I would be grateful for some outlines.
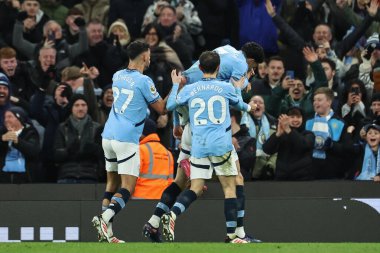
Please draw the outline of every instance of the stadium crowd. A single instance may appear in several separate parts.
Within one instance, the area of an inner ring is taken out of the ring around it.
[[[166,98],[172,87],[171,70],[183,71],[191,67],[203,51],[229,44],[239,50],[246,42],[255,41],[261,45],[265,53],[265,61],[258,65],[243,96],[245,102],[253,101],[258,109],[250,113],[230,112],[234,146],[238,153],[244,180],[311,180],[324,179],[380,181],[380,42],[379,38],[380,20],[379,4],[377,0],[198,0],[67,0],[1,0],[0,5],[0,128],[2,138],[0,145],[0,183],[48,182],[69,183],[88,183],[105,182],[105,164],[101,141],[101,134],[113,102],[112,75],[128,65],[127,47],[132,41],[140,40],[150,44],[151,63],[144,73],[152,79],[160,96]],[[176,156],[181,141],[173,137],[173,114],[160,115],[152,109],[147,115],[153,122],[151,134]]]

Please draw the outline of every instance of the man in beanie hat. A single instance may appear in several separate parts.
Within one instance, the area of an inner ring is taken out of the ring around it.
[[[0,125],[2,125],[4,121],[4,116],[5,110],[9,108],[10,104],[10,99],[9,80],[6,75],[0,72]]]
[[[298,107],[289,107],[286,114],[280,115],[276,133],[271,135],[269,139],[263,144],[263,151],[269,155],[277,153],[275,176],[275,180],[311,180],[315,178],[312,166],[312,153],[314,145],[314,134],[310,131],[304,131],[304,118],[302,109]]]
[[[102,168],[103,156],[100,143],[100,125],[92,120],[88,113],[87,114],[88,108],[87,101],[84,95],[76,94],[71,99],[69,106],[71,114],[66,121],[60,124],[56,134],[54,146],[54,156],[55,162],[59,165],[58,178],[57,183],[94,183],[99,182],[99,178],[101,174]]]
[[[164,147],[160,142],[160,139],[156,132],[157,128],[156,123],[150,119],[146,119],[142,135],[140,139],[140,173],[136,185],[135,190],[132,196],[133,198],[144,199],[160,199],[161,196],[166,187],[172,183],[174,170],[174,160],[171,152]]]
[[[25,111],[20,107],[10,107],[5,113],[4,125],[0,131],[1,137],[0,150],[0,166],[2,169],[0,172],[0,183],[23,183],[30,182],[35,180],[34,174],[36,171],[38,164],[37,159],[40,151],[39,136],[37,130],[30,124],[28,124],[29,120]]]

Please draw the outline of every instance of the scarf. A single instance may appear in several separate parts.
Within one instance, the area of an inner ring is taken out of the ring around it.
[[[377,152],[377,157],[375,157],[374,153],[368,144],[366,144],[364,158],[361,173],[354,179],[357,180],[371,180],[377,175],[380,173],[380,147]]]
[[[77,130],[79,135],[81,136],[83,132],[85,124],[89,121],[89,116],[88,114],[82,119],[75,119],[71,114],[69,118],[71,123],[76,130]]]
[[[255,121],[250,117],[249,118],[249,133],[252,137],[256,138],[256,156],[267,156],[263,150],[262,147],[266,140],[268,140],[270,136],[270,125],[268,120],[265,114],[263,114],[261,119],[256,121],[259,123],[256,125]],[[259,132],[257,134],[257,126],[258,128]]]
[[[2,170],[5,172],[10,172],[25,173],[26,171],[25,163],[25,159],[22,153],[18,150],[12,146],[12,142],[10,140],[8,143],[9,149],[6,155],[5,160],[5,164]]]
[[[327,138],[331,137],[328,121],[330,120],[334,113],[331,109],[330,112],[326,117],[322,117],[317,114],[315,114],[312,130],[315,136],[315,143],[313,152],[312,157],[318,159],[326,159],[326,153],[324,149],[324,145]]]

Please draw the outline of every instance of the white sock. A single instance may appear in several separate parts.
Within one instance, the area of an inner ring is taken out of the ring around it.
[[[155,228],[158,228],[160,223],[160,217],[159,217],[156,215],[152,215],[152,216],[149,220],[148,222]]]
[[[230,233],[232,234],[227,233],[227,238],[228,236],[231,240],[232,239],[236,238],[236,234],[234,233]]]
[[[176,218],[176,214],[172,211],[170,211],[171,216],[174,220],[175,222]]]
[[[114,210],[113,210],[109,208],[107,210],[102,213],[102,215],[101,215],[103,220],[108,224],[110,219],[115,215],[115,214]]]
[[[244,238],[246,236],[245,232],[244,227],[237,227],[235,231],[236,235],[240,238]]]
[[[107,226],[107,230],[109,237],[112,237],[113,235],[112,226],[112,222],[109,222]]]

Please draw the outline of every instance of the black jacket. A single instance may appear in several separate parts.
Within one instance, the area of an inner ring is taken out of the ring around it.
[[[36,129],[32,125],[27,124],[22,131],[18,137],[18,144],[12,143],[13,147],[20,151],[24,155],[25,161],[26,173],[17,173],[3,172],[2,169],[0,171],[0,183],[25,183],[39,180],[35,178],[35,176],[38,165],[38,156],[40,151],[39,136]],[[8,142],[0,141],[0,168],[4,168],[6,155],[9,149]],[[7,130],[4,126],[0,131],[0,135],[6,134]]]
[[[271,155],[277,152],[277,157],[275,175],[275,180],[311,180],[315,178],[312,166],[312,152],[314,145],[314,140],[315,138],[313,133],[309,131],[299,131],[293,128],[289,134],[284,134],[279,137],[276,136],[276,134],[272,134],[268,140],[264,143],[263,148],[264,152]]]
[[[72,178],[77,179],[85,179],[97,181],[99,180],[99,176],[104,169],[102,166],[102,162],[104,157],[100,141],[100,125],[88,117],[87,121],[85,124],[83,134],[80,136],[77,130],[70,121],[70,118],[60,124],[56,134],[54,146],[54,157],[55,161],[59,166],[58,179],[68,179]]]

